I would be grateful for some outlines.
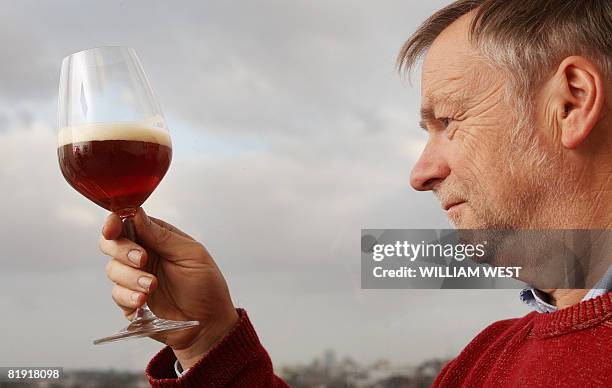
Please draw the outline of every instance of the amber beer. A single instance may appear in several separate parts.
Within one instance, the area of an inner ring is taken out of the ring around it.
[[[110,124],[93,124],[63,128],[60,132],[58,152],[60,166],[63,176],[73,188],[97,204],[108,210],[127,216],[143,203],[155,189],[169,168],[172,152],[170,137],[164,129],[142,126],[135,124],[112,123]]]

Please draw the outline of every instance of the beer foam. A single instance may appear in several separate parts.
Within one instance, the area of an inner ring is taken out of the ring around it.
[[[141,121],[135,122],[116,122],[98,123],[82,124],[61,128],[58,136],[58,143],[59,147],[69,144],[81,142],[112,140],[121,140],[142,141],[159,144],[171,147],[171,141],[170,136],[167,130],[158,125],[164,125],[163,118],[156,116],[156,117]]]

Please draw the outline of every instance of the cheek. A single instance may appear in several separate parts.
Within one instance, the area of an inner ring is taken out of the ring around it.
[[[455,137],[453,138],[449,161],[451,165],[451,169],[459,180],[466,185],[471,186],[480,186],[494,178],[496,174],[500,169],[499,150],[488,141],[482,140],[477,136],[468,133],[464,131],[457,131]]]
[[[502,207],[509,203],[518,184],[511,173],[511,164],[517,165],[512,162],[507,147],[501,147],[493,141],[481,140],[478,136],[463,136],[462,141],[458,141],[453,144],[450,160],[452,174],[457,188],[465,195],[467,200],[472,202],[472,205],[482,209]],[[460,140],[460,137],[453,140]]]

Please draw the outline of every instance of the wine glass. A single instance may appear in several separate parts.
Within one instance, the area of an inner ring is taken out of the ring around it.
[[[119,215],[124,223],[123,233],[125,238],[136,241],[133,218],[137,210],[157,187],[170,165],[172,154],[171,138],[162,112],[135,51],[127,47],[98,47],[74,53],[63,60],[61,68],[58,105],[58,159],[63,176],[74,189],[98,205]],[[190,328],[198,325],[199,321],[172,321],[156,317],[145,303],[136,313],[131,323],[124,329],[110,336],[95,340],[94,345],[128,338],[148,336],[155,333]]]

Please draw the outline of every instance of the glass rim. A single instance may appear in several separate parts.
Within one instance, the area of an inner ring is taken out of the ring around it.
[[[129,51],[135,54],[137,53],[134,48],[130,46],[120,45],[102,45],[88,48],[71,53],[64,57],[62,62],[66,61],[69,58],[83,55],[87,54],[91,52],[112,49],[116,49],[124,51]]]

